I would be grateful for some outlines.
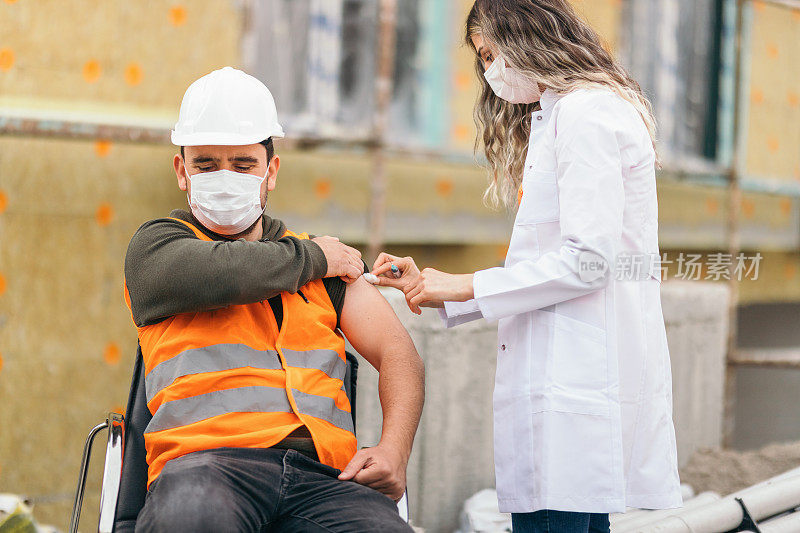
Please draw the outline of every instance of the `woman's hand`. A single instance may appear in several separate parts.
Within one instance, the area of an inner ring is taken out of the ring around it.
[[[406,292],[405,287],[419,276],[420,272],[412,257],[406,257],[402,258],[385,253],[380,253],[373,265],[372,274],[378,277],[378,285],[392,287],[400,290]],[[392,265],[396,266],[399,271],[400,276],[396,278],[391,269]]]
[[[421,314],[420,306],[425,307],[443,307],[445,301],[465,301],[474,297],[473,282],[473,274],[464,274],[458,275],[445,273],[431,268],[425,268],[417,277],[414,283],[409,284],[404,291],[409,308],[416,314]]]
[[[420,272],[414,261],[411,257],[400,258],[382,252],[374,262],[372,274],[378,276],[379,284],[396,288],[404,292],[410,310],[417,314],[421,314],[421,307],[442,307],[444,301],[463,301],[473,298],[473,274],[455,275],[427,268]],[[395,278],[391,270],[392,263],[396,266],[401,274],[399,278]]]

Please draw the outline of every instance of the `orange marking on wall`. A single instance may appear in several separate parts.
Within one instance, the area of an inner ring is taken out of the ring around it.
[[[774,136],[770,136],[767,140],[767,146],[770,152],[775,153],[779,150],[780,146],[780,142],[778,138]]]
[[[0,353],[0,371],[2,371],[3,365],[3,360],[2,353]]]
[[[119,348],[116,343],[111,342],[106,345],[103,355],[104,360],[107,364],[111,365],[115,365],[120,362],[121,357],[121,353]]]
[[[773,43],[769,43],[767,47],[767,53],[770,58],[775,59],[779,56],[779,50],[778,46]]]
[[[713,215],[718,213],[719,208],[719,204],[717,198],[707,198],[705,204],[706,212]]]
[[[788,216],[791,212],[792,207],[792,203],[790,199],[788,198],[782,198],[779,203],[781,212],[784,216]]]
[[[750,200],[743,200],[741,205],[743,214],[745,218],[752,219],[755,213],[755,207],[754,203]]]
[[[764,11],[766,6],[765,5],[764,1],[760,0],[756,0],[753,2],[755,10],[759,12],[763,12]]]
[[[16,3],[17,0],[6,0],[4,1],[8,4],[12,4]]]
[[[8,203],[8,199],[6,193],[2,190],[0,190],[0,214],[4,212],[6,208]]]
[[[759,104],[763,103],[764,99],[764,94],[762,90],[757,88],[754,88],[751,93],[751,101],[755,104]]]
[[[787,101],[790,107],[797,108],[800,104],[800,94],[791,90],[787,92]]]
[[[470,78],[468,74],[464,72],[458,72],[455,76],[455,85],[458,90],[467,90],[470,86]]]
[[[181,5],[175,5],[170,8],[169,13],[169,20],[172,25],[177,27],[182,25],[186,23],[187,13],[185,7]]]
[[[332,186],[330,178],[321,178],[316,180],[314,185],[315,195],[320,199],[325,199],[329,197],[332,190]]]
[[[6,280],[3,274],[1,272],[0,274],[0,296],[1,296],[5,293],[7,286]]]
[[[98,61],[94,60],[89,60],[84,64],[83,71],[83,76],[84,80],[88,83],[95,83],[100,77],[102,70]]]
[[[142,81],[143,77],[143,71],[141,66],[137,63],[133,62],[133,63],[128,64],[125,70],[125,80],[128,85],[133,86],[139,85]]]
[[[496,249],[496,258],[500,260],[505,260],[506,257],[508,252],[509,246],[507,245],[498,245]]]
[[[453,190],[454,186],[452,179],[443,178],[438,180],[435,185],[437,194],[442,197],[446,197],[450,196]]]
[[[784,264],[784,270],[783,275],[785,279],[789,280],[795,278],[797,271],[797,266],[791,263]]]
[[[458,140],[463,140],[467,138],[469,134],[469,130],[468,127],[462,124],[456,124],[453,129],[453,136]]]
[[[102,158],[108,156],[111,150],[112,146],[112,141],[104,139],[100,139],[95,141],[94,146],[95,152],[97,156]]]
[[[15,55],[13,50],[9,48],[0,48],[0,71],[6,72],[10,70],[13,66],[15,61]]]
[[[800,9],[796,9],[792,10],[792,16],[794,20],[800,22]]]
[[[95,215],[97,224],[101,226],[108,226],[113,219],[114,215],[114,211],[112,205],[104,202],[98,206],[97,210]]]

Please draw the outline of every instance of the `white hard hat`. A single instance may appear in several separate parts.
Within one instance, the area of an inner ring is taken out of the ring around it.
[[[284,137],[283,129],[278,122],[275,102],[269,90],[262,82],[240,70],[228,66],[199,78],[188,87],[181,104],[179,118],[171,135],[171,143],[180,146],[217,145],[247,145],[261,142],[271,137]]]

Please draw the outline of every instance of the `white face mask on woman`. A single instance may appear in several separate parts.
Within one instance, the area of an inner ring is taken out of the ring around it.
[[[542,97],[537,83],[533,82],[520,73],[516,69],[507,66],[503,56],[498,56],[484,73],[485,78],[497,96],[511,103],[532,103],[537,101]]]
[[[204,226],[217,233],[225,235],[233,235],[246,231],[263,213],[266,208],[261,206],[260,194],[261,186],[267,175],[261,176],[225,170],[200,173],[190,176],[187,169],[187,175],[191,183],[191,194],[187,193],[187,198],[193,214]]]

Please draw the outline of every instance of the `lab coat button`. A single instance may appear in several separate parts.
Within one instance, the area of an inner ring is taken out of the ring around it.
[[[504,344],[502,344],[500,348],[501,348],[501,351],[505,351],[506,349],[506,345]]]
[[[540,115],[539,115],[535,118],[538,118],[536,119],[540,121],[542,120],[542,116]]]

